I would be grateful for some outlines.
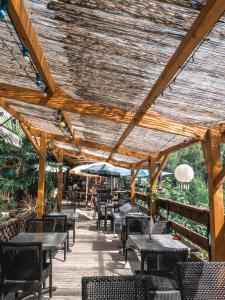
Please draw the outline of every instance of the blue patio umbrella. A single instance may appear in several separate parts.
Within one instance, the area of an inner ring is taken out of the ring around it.
[[[108,163],[106,163],[102,162],[104,163],[92,165],[86,168],[82,169],[82,172],[85,173],[92,174],[100,176],[113,178],[117,177],[117,178],[121,177],[121,175],[117,168],[112,165]]]

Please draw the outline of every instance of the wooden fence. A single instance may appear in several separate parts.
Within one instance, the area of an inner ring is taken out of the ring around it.
[[[171,212],[184,217],[190,220],[192,220],[198,223],[206,226],[207,236],[204,236],[192,230],[187,228],[180,224],[174,221],[171,221],[172,227],[173,230],[199,247],[207,251],[210,259],[210,240],[209,235],[210,231],[209,216],[209,210],[204,208],[200,208],[195,206],[182,203],[162,198],[158,198],[157,201],[157,207],[159,215],[161,215],[161,218],[165,218],[160,213],[160,209],[164,209],[166,214],[166,218],[168,218]],[[145,202],[147,201],[147,196],[144,194],[136,191],[135,196],[136,200],[141,200]],[[139,210],[147,214],[150,212],[146,206],[139,205]],[[194,254],[193,259],[198,259]]]

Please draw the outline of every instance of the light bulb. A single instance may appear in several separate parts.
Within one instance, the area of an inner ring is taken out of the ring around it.
[[[0,20],[6,19],[5,18],[7,14],[7,0],[3,0],[1,1],[0,12]]]
[[[36,73],[36,77],[35,81],[37,86],[41,86],[43,82],[42,81],[41,77],[39,73]]]

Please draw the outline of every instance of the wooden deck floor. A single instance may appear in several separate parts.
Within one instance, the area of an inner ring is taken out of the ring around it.
[[[135,253],[129,254],[129,262],[125,266],[124,257],[120,252],[121,240],[115,237],[111,234],[104,234],[102,230],[96,231],[96,223],[92,218],[92,212],[90,211],[77,210],[76,231],[76,240],[75,245],[71,247],[72,252],[68,253],[66,262],[61,261],[63,257],[63,253],[58,253],[56,258],[53,262],[53,284],[57,286],[57,291],[53,293],[53,299],[58,300],[68,300],[81,299],[81,279],[83,276],[106,275],[126,275],[133,274],[133,270],[141,268]]]

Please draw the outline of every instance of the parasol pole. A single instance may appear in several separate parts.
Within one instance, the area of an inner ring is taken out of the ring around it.
[[[86,176],[86,208],[88,205],[88,176]]]

